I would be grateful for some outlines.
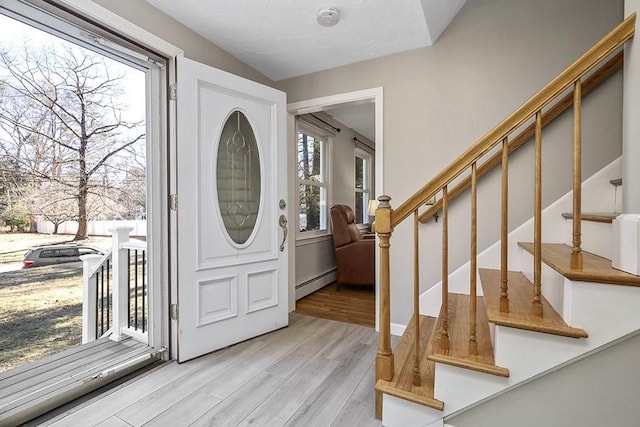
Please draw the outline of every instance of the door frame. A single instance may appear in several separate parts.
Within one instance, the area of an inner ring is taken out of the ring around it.
[[[375,107],[375,146],[376,150],[375,159],[375,192],[376,196],[384,195],[384,163],[383,102],[383,87],[366,89],[289,103],[287,107],[288,115],[287,120],[288,150],[288,160],[290,165],[296,164],[296,149],[297,145],[295,116],[329,110],[342,105],[356,105],[374,103]],[[289,246],[289,310],[294,312],[296,303],[295,298],[295,239],[290,239]],[[287,180],[288,193],[291,200],[296,193],[296,173],[289,173]],[[376,269],[375,293],[376,297],[376,330],[378,330],[379,310],[379,270]],[[296,207],[289,203],[288,215],[291,219],[295,218]],[[379,265],[379,251],[376,250],[376,265]]]

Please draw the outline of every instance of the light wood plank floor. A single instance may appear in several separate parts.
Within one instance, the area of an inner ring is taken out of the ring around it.
[[[380,421],[374,418],[374,371],[373,366],[377,345],[377,333],[371,328],[292,313],[289,327],[210,354],[182,364],[169,362],[85,401],[40,418],[29,424],[43,426],[186,426],[381,426]]]

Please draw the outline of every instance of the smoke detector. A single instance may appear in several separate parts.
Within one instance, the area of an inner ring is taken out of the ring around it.
[[[327,27],[333,26],[337,24],[340,18],[339,10],[334,7],[325,7],[318,10],[317,16],[317,20],[320,25]]]

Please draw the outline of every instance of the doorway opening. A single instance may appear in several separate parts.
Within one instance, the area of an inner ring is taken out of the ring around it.
[[[167,217],[158,195],[162,194],[163,158],[166,147],[165,131],[167,120],[159,106],[165,92],[167,59],[120,38],[80,16],[95,16],[104,12],[77,14],[49,3],[15,2],[0,2],[0,214],[7,227],[0,232],[4,241],[0,285],[0,298],[7,303],[2,314],[3,342],[0,382],[0,397],[7,404],[0,407],[0,420],[16,424],[62,400],[70,400],[162,357],[167,325],[160,307],[166,283],[162,280],[167,250],[162,247],[165,231],[158,232],[161,217]],[[15,261],[19,268],[9,268],[6,261]]]
[[[355,215],[361,216],[359,229],[366,233],[370,232],[369,225],[373,218],[369,214],[369,202],[383,193],[383,109],[382,88],[370,89],[308,100],[289,104],[289,140],[297,143],[290,145],[290,161],[297,166],[300,161],[299,139],[300,135],[298,123],[302,123],[302,129],[316,129],[328,136],[329,154],[327,160],[326,195],[324,207],[320,202],[320,207],[328,210],[331,205],[348,205]],[[345,300],[347,292],[353,293],[350,297],[365,303],[367,296],[360,299],[358,293],[366,291],[365,287],[342,287],[340,291],[336,291],[335,280],[336,276],[333,239],[330,220],[325,233],[315,233],[307,237],[304,232],[299,232],[295,242],[295,250],[291,251],[290,265],[294,268],[289,272],[296,278],[290,289],[290,306],[297,308],[296,301],[301,301],[303,306],[310,305],[313,311],[344,319],[361,317],[348,314],[348,303],[342,316],[339,302],[336,306],[331,301]],[[291,174],[289,178],[289,193],[298,195],[298,218],[302,219],[301,210],[300,196],[306,189],[298,176]],[[358,113],[369,125],[351,125],[349,116]],[[377,318],[377,305],[374,294],[370,294],[376,308],[353,310],[371,311],[369,322]],[[363,183],[363,169],[368,162],[371,174],[369,183]],[[350,153],[344,154],[344,146],[336,146],[339,139],[348,141]],[[323,290],[310,298],[306,296]]]

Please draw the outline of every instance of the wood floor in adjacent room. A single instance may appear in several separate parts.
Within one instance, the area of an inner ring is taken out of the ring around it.
[[[342,285],[338,291],[335,283],[334,283],[324,287],[317,291],[301,299],[296,302],[296,312],[301,314],[360,325],[375,328],[375,295],[373,286],[369,287]]]
[[[79,426],[226,426],[381,426],[380,421],[374,418],[374,362],[377,346],[377,333],[371,328],[291,313],[289,327],[244,342],[181,364],[169,362],[78,404],[69,405],[28,425]]]

